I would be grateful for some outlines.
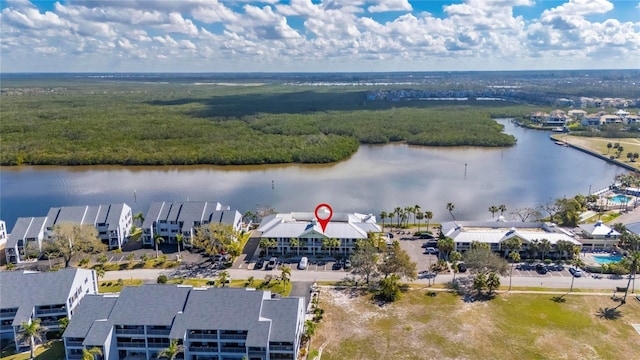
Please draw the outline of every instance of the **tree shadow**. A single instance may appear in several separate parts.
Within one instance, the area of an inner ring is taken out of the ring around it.
[[[609,320],[616,320],[622,317],[623,316],[620,310],[616,309],[621,305],[618,306],[614,308],[605,307],[607,308],[601,308],[596,312],[596,316],[599,318]]]
[[[556,303],[565,303],[566,301],[567,300],[563,297],[567,294],[565,294],[560,296],[555,296],[551,298],[552,301]]]

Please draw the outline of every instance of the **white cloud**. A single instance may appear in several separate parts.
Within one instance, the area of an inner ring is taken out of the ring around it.
[[[412,11],[412,5],[406,0],[378,0],[377,4],[368,7],[367,10],[372,13],[378,12],[401,11]]]

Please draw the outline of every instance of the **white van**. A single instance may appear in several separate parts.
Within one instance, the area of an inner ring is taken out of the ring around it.
[[[308,262],[308,258],[306,257],[302,257],[298,265],[298,269],[303,270],[305,270],[307,267]]]

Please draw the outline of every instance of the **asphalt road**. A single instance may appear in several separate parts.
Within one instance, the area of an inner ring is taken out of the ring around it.
[[[528,287],[561,288],[569,288],[571,284],[571,275],[567,272],[567,276],[548,273],[544,275],[518,274],[514,271],[512,282],[513,286]],[[291,280],[295,282],[338,281],[349,279],[360,279],[360,277],[344,270],[298,270],[292,265]],[[614,287],[625,287],[628,281],[627,277],[620,279],[611,279],[606,277],[598,279],[589,276],[574,279],[574,289],[600,289],[613,292]],[[159,274],[170,274],[173,270],[137,269],[122,271],[108,271],[102,280],[128,279],[133,278],[155,283]],[[261,278],[268,274],[279,276],[280,271],[276,269],[272,270],[227,269],[233,279],[246,279],[250,277]],[[453,275],[438,275],[433,279],[417,279],[412,283],[427,285],[431,283],[443,284],[452,280]],[[501,277],[501,285],[508,285],[510,277]],[[467,274],[457,274],[456,277],[470,276]],[[640,280],[636,286],[640,289]]]

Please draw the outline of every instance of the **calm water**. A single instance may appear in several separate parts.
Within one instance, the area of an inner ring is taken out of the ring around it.
[[[38,167],[2,168],[0,175],[0,215],[10,230],[18,216],[45,216],[49,207],[117,202],[126,202],[137,212],[145,212],[151,201],[166,200],[213,200],[228,204],[242,212],[269,205],[279,211],[313,211],[318,203],[328,202],[335,212],[355,211],[378,214],[382,211],[390,211],[397,206],[420,205],[422,209],[432,211],[436,221],[451,220],[445,204],[454,203],[456,219],[481,220],[491,218],[488,206],[504,204],[510,209],[536,206],[557,198],[599,190],[612,182],[615,176],[625,170],[575,150],[556,145],[549,138],[550,133],[519,128],[501,119],[507,132],[516,136],[519,142],[515,147],[503,149],[463,148],[428,148],[403,145],[363,146],[348,160],[332,165],[305,166],[301,165],[229,167],[200,166],[194,167]]]

